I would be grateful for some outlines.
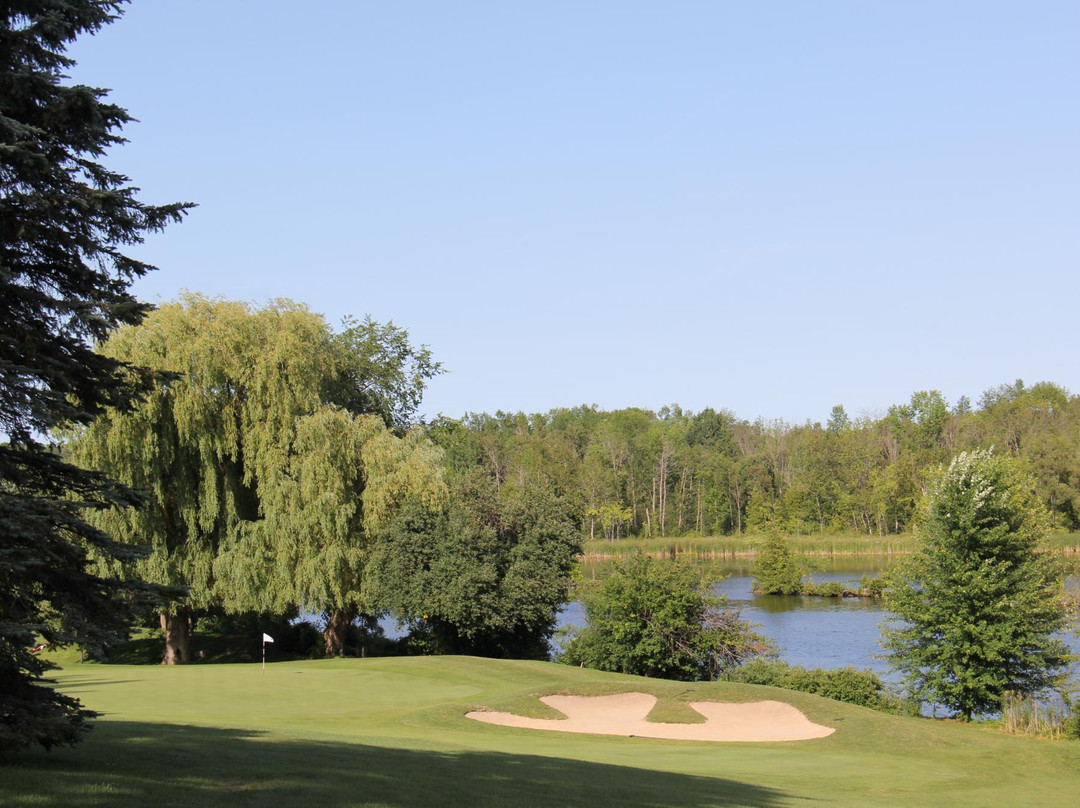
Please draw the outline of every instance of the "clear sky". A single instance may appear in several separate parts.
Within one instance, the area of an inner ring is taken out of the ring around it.
[[[260,303],[277,296],[304,301],[334,324],[349,313],[403,325],[451,371],[432,381],[422,410],[429,415],[501,410],[535,412],[562,406],[728,408],[740,416],[824,421],[838,402],[853,416],[879,413],[922,389],[939,389],[951,402],[1005,382],[1050,380],[1080,393],[1080,328],[1080,2],[801,2],[499,2],[136,0],[119,21],[74,46],[74,79],[105,88],[140,121],[105,162],[131,176],[146,202],[193,201],[200,205],[185,222],[150,240],[138,254],[161,268],[135,287],[146,300],[170,300],[183,288]]]

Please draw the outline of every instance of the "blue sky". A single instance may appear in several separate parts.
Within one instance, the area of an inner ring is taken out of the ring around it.
[[[423,409],[428,415],[501,410],[535,412],[561,406],[728,408],[740,416],[824,421],[838,402],[852,415],[881,413],[919,389],[940,389],[951,402],[1004,382],[1051,380],[1080,393],[1076,312],[1080,288],[1080,4],[1044,2],[408,2],[136,0],[119,21],[72,47],[77,81],[112,89],[111,98],[140,120],[106,162],[131,176],[148,202],[191,200],[200,205],[184,223],[150,239],[138,254],[161,268],[135,287],[146,300],[171,300],[183,288],[260,303],[277,296],[304,301],[336,324],[346,314],[392,320],[433,351],[451,372],[432,381]]]

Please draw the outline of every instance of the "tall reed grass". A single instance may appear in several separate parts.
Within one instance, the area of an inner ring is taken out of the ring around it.
[[[662,538],[630,538],[611,541],[602,539],[586,541],[583,555],[587,558],[615,558],[641,553],[656,556],[703,558],[751,557],[756,555],[764,536],[752,534],[736,536]],[[814,535],[787,536],[792,551],[809,555],[883,555],[909,553],[914,549],[914,540],[910,534],[881,536],[841,535]]]
[[[1065,553],[1076,554],[1080,554],[1080,533],[1073,532],[1071,533],[1053,533],[1044,538],[1042,545],[1043,547],[1050,550],[1057,550]]]
[[[764,538],[764,534],[743,534],[738,536],[634,537],[613,540],[601,539],[586,540],[582,553],[585,559],[603,559],[618,558],[641,553],[659,557],[726,558],[755,556]],[[794,535],[786,537],[792,551],[808,555],[890,555],[910,553],[916,548],[916,541],[912,533],[890,535],[828,534]],[[1070,554],[1080,554],[1080,533],[1055,533],[1046,537],[1041,546],[1046,550]]]
[[[1003,699],[1000,725],[1003,731],[1011,734],[1056,739],[1080,736],[1080,715],[1072,710],[1069,698],[1062,694],[1048,701],[1013,692],[1006,692]]]

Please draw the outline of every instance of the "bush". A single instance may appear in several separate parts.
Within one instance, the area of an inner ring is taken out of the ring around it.
[[[883,597],[887,584],[885,578],[880,576],[872,576],[864,575],[860,581],[860,590],[872,597]]]
[[[686,681],[711,680],[750,657],[768,650],[767,640],[753,633],[751,625],[740,618],[737,612],[722,607],[723,599],[712,594],[708,583],[694,566],[682,561],[663,561],[640,555],[615,564],[609,577],[587,587],[582,596],[587,624],[568,644],[559,661],[610,671]]]
[[[840,701],[891,713],[900,712],[900,706],[896,698],[888,692],[885,685],[877,675],[869,670],[848,667],[837,669],[807,668],[796,666],[777,660],[753,660],[729,673],[725,678],[729,681],[750,684],[765,685],[814,694]]]
[[[819,583],[807,583],[804,587],[803,594],[808,595],[827,597],[842,597],[845,591],[845,587],[842,581],[828,581]]]
[[[1069,739],[1080,740],[1080,711],[1073,710],[1064,720],[1062,726],[1062,736]]]

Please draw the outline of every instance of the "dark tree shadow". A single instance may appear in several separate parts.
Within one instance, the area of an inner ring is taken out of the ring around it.
[[[676,774],[540,756],[486,752],[448,752],[396,749],[370,745],[274,738],[263,733],[127,722],[99,722],[87,740],[75,747],[46,753],[24,753],[0,771],[0,805],[62,805],[77,808],[104,806],[320,806],[388,806],[395,808],[434,806],[642,806],[646,808],[713,806],[777,806],[786,802],[784,793],[727,779]]]

